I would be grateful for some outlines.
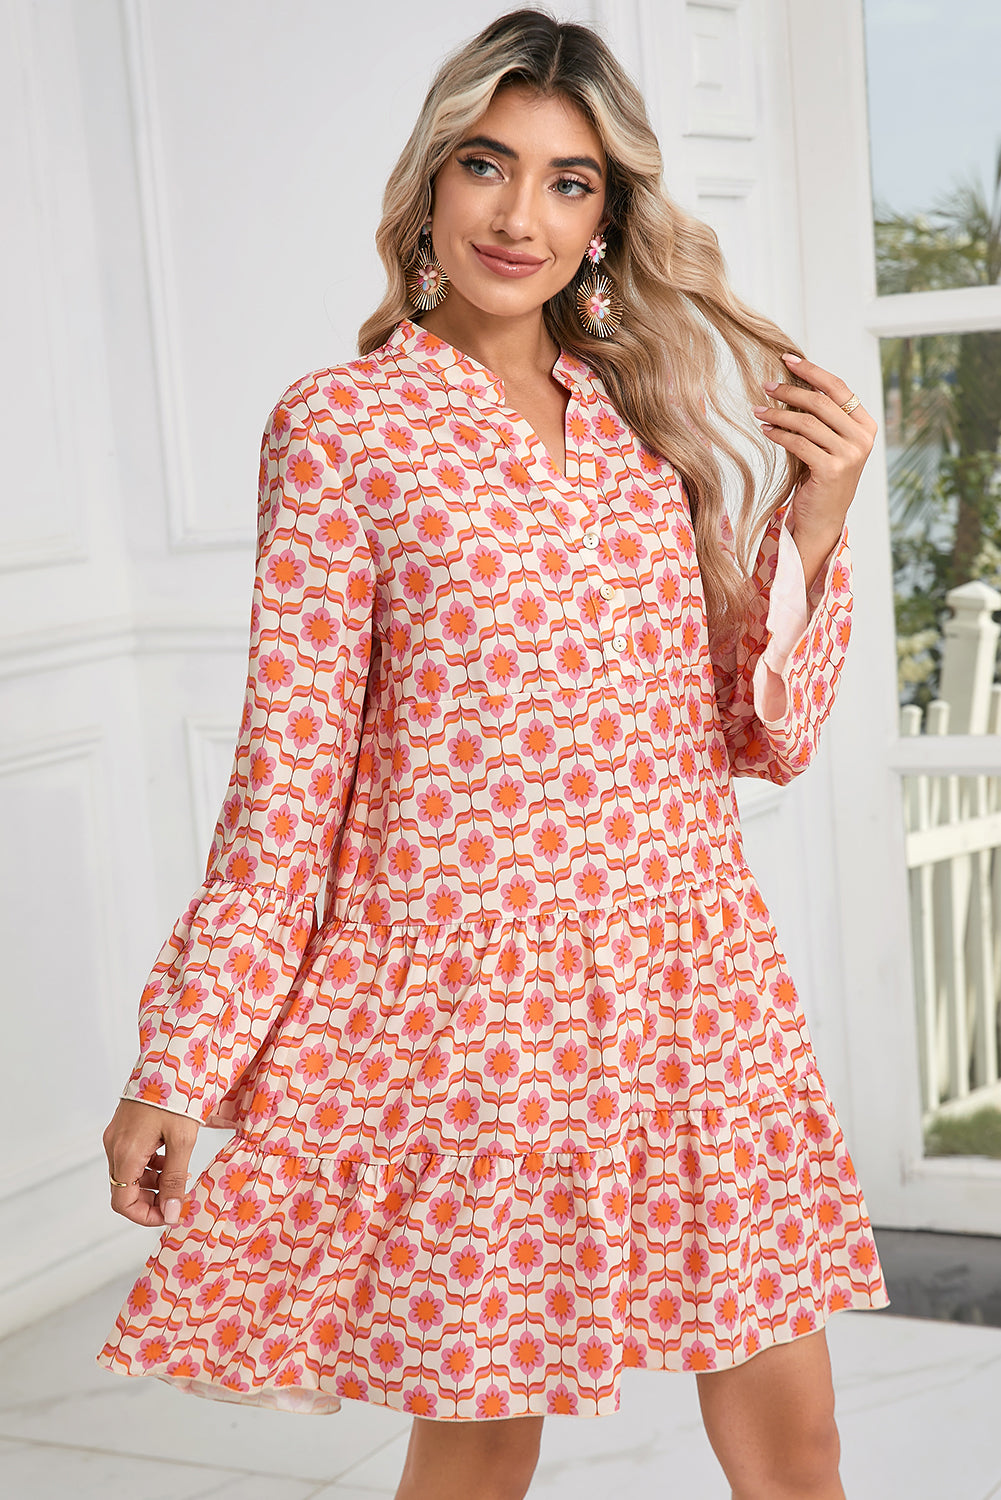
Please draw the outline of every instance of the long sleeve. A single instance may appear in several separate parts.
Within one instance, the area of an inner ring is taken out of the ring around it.
[[[353,782],[370,657],[376,567],[363,524],[344,494],[339,466],[345,452],[329,414],[314,415],[298,386],[290,387],[269,418],[261,446],[256,562],[245,700],[232,771],[201,884],[164,943],[142,995],[139,1010],[140,1055],[121,1097],[153,1103],[204,1122],[225,1123],[216,1110],[262,1045],[294,982],[315,923],[315,903],[341,827]]]
[[[725,651],[713,650],[712,664],[716,695],[732,772],[785,784],[808,766],[816,751],[820,730],[833,705],[851,631],[851,562],[846,525],[808,593],[799,551],[789,529],[791,501],[787,501],[768,522],[759,550],[754,577],[758,604],[741,635]]]

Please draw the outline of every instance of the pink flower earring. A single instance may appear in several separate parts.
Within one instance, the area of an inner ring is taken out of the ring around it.
[[[581,323],[586,331],[597,337],[606,337],[614,333],[621,324],[623,308],[613,281],[608,275],[595,273],[585,277],[578,286],[576,294],[576,304]],[[595,268],[605,256],[607,247],[604,237],[598,232],[590,241],[585,254],[585,259]]]
[[[405,284],[411,304],[422,312],[438,306],[447,294],[449,278],[437,259],[431,237],[431,217],[427,218],[421,230],[421,238],[416,256],[405,272]]]

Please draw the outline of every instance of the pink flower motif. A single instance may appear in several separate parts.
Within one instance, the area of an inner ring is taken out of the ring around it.
[[[245,845],[232,851],[227,861],[225,873],[226,879],[234,883],[243,884],[251,884],[258,865],[258,859],[250,853]],[[240,908],[228,907],[225,920],[233,920],[240,915]],[[223,912],[220,910],[220,921],[224,920]]]
[[[716,1369],[716,1358],[715,1351],[709,1348],[700,1341],[696,1340],[683,1351],[683,1370],[688,1371],[700,1371]]]
[[[249,978],[249,988],[256,998],[273,993],[278,976],[276,970],[271,968],[264,959],[254,965]]]
[[[321,1044],[316,1044],[310,1047],[303,1048],[299,1054],[299,1070],[304,1078],[311,1082],[317,1080],[325,1078],[328,1074],[333,1061],[333,1056]]]
[[[308,449],[303,449],[296,452],[290,452],[288,456],[286,475],[291,486],[301,494],[317,486],[324,476],[324,467]]]
[[[319,737],[320,721],[317,715],[309,708],[304,708],[292,714],[288,720],[287,731],[289,737],[296,746],[301,748],[307,744],[315,743]]]
[[[501,886],[501,895],[504,909],[518,916],[522,915],[529,907],[533,907],[537,900],[534,884],[519,874],[514,880]]]
[[[137,1088],[136,1096],[139,1101],[152,1104],[158,1104],[170,1096],[171,1092],[171,1086],[160,1071],[154,1071],[140,1081]]]
[[[399,498],[401,492],[393,471],[371,468],[361,481],[361,489],[370,501],[386,507]]]
[[[790,1213],[788,1218],[779,1225],[779,1243],[784,1250],[797,1250],[803,1242],[803,1224]]]
[[[286,594],[291,588],[301,586],[305,573],[305,563],[288,549],[278,554],[274,554],[269,558],[265,572],[266,579],[280,594]]]
[[[224,1295],[229,1283],[225,1277],[219,1276],[202,1287],[196,1300],[199,1305],[207,1309],[215,1306]]]
[[[703,1246],[693,1243],[688,1246],[684,1253],[683,1264],[686,1275],[691,1281],[699,1281],[707,1275],[709,1270],[709,1256]]]
[[[444,1302],[428,1291],[420,1293],[413,1295],[410,1300],[410,1318],[424,1331],[435,1326],[440,1326],[443,1320]]]
[[[143,1341],[140,1345],[137,1354],[140,1361],[147,1369],[166,1360],[169,1352],[167,1338],[163,1335],[157,1335]]]
[[[206,1066],[209,1061],[209,1045],[205,1037],[196,1037],[185,1054],[185,1067],[191,1068],[191,1072],[195,1079],[206,1070]]]
[[[651,1318],[659,1326],[665,1329],[673,1326],[680,1321],[681,1310],[678,1298],[672,1294],[664,1292],[655,1296],[651,1308]]]
[[[452,1259],[450,1263],[453,1278],[463,1287],[471,1287],[483,1273],[483,1257],[479,1250],[475,1250],[470,1244],[462,1250],[452,1251]]]
[[[716,1318],[728,1328],[732,1330],[736,1321],[739,1311],[737,1296],[733,1291],[729,1291],[715,1301]]]
[[[459,841],[460,863],[479,872],[488,866],[493,860],[494,841],[488,834],[478,831]]]
[[[479,1104],[474,1095],[464,1088],[454,1094],[448,1101],[445,1108],[445,1120],[451,1126],[461,1128],[475,1125],[478,1117]]]
[[[290,841],[294,836],[299,820],[288,802],[284,802],[277,807],[273,807],[269,813],[266,826],[266,834],[278,844],[282,845]]]
[[[612,1356],[611,1346],[595,1335],[583,1343],[578,1353],[578,1364],[581,1370],[587,1374],[596,1376],[611,1368]]]
[[[275,650],[260,659],[257,674],[259,680],[268,688],[273,691],[280,687],[286,687],[291,683],[293,675],[293,667],[291,661],[280,652]]]
[[[221,1320],[216,1326],[212,1337],[213,1343],[223,1351],[228,1353],[233,1350],[246,1331],[244,1326],[236,1316]]]
[[[269,1260],[276,1243],[276,1237],[267,1231],[262,1231],[245,1247],[244,1252],[246,1259],[253,1263]]]
[[[575,890],[578,898],[588,905],[595,905],[595,899],[608,897],[609,887],[607,872],[590,861],[578,867],[574,880]]]
[[[128,1295],[127,1304],[130,1316],[135,1317],[149,1312],[153,1304],[153,1296],[151,1279],[146,1275],[137,1280]]]
[[[336,783],[335,772],[328,759],[326,765],[318,765],[309,779],[309,795],[322,805],[332,798]]]

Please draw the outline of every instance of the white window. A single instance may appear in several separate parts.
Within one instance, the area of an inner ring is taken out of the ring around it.
[[[996,82],[1001,46],[1001,11],[994,0],[853,0],[839,6],[788,5],[803,246],[805,321],[811,345],[829,368],[849,372],[883,431],[849,520],[855,570],[855,632],[831,739],[841,911],[830,915],[842,932],[844,990],[854,1098],[853,1149],[876,1223],[1001,1234],[998,1031],[1001,966],[1001,708],[995,615],[1001,607],[1001,101]]]

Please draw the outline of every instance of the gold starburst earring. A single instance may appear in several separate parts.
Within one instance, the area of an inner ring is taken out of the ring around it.
[[[412,305],[423,312],[436,307],[444,300],[449,284],[449,278],[437,259],[431,237],[431,217],[422,225],[420,242],[415,258],[405,272],[405,282],[408,295]]]
[[[595,272],[585,276],[578,286],[576,294],[576,304],[581,323],[587,332],[598,337],[606,337],[614,333],[621,324],[623,312],[622,303],[613,281],[608,275]],[[585,261],[595,268],[604,257],[607,249],[605,238],[597,232],[590,242],[585,253]]]

